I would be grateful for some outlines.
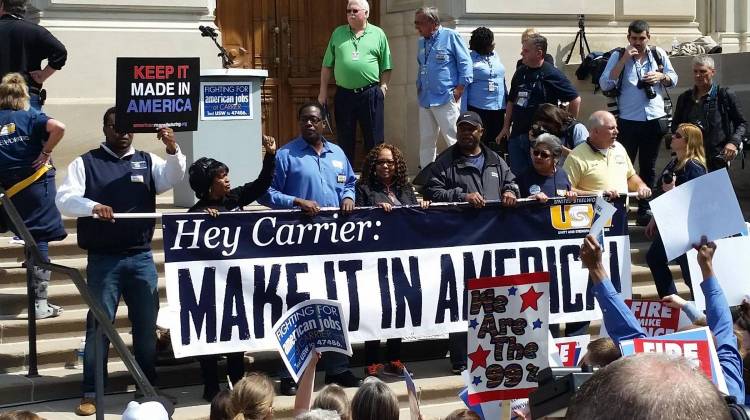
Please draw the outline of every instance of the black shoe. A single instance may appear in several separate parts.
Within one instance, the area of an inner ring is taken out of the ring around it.
[[[325,384],[335,383],[343,387],[358,387],[362,385],[363,381],[362,379],[355,376],[350,370],[348,370],[336,375],[326,375],[325,380]]]
[[[453,365],[451,369],[451,372],[455,375],[461,375],[461,373],[467,369],[467,366],[465,364],[462,364],[458,365]]]
[[[287,396],[295,396],[297,393],[297,385],[292,378],[282,378],[280,381],[280,394]]]

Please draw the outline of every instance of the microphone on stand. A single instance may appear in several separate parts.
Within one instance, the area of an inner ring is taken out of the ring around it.
[[[217,56],[221,58],[223,68],[229,68],[233,64],[233,60],[228,53],[216,40],[218,33],[213,27],[200,25],[198,29],[200,30],[202,37],[207,37],[211,38],[214,43],[219,50]]]

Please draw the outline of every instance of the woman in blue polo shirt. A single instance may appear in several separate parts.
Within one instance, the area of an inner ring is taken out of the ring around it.
[[[494,141],[502,128],[505,114],[506,100],[505,69],[498,56],[494,51],[494,36],[491,30],[485,27],[479,27],[472,32],[469,45],[473,69],[473,81],[465,87],[465,100],[462,101],[462,111],[470,110],[475,112],[482,118],[484,133],[481,139],[482,143],[498,152],[499,145]]]
[[[29,104],[30,98],[27,85],[23,77],[17,73],[8,73],[0,83],[0,183],[12,201],[37,244],[43,258],[48,261],[48,241],[63,240],[67,236],[62,223],[61,216],[54,202],[56,193],[55,180],[55,170],[51,162],[52,151],[63,137],[65,128],[62,123],[30,108]],[[50,276],[50,271],[33,268],[36,306],[36,318],[40,319],[58,316],[63,309],[47,302],[47,289]],[[7,217],[4,212],[0,212],[3,218]]]

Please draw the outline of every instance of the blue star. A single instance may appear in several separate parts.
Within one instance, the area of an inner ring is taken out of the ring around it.
[[[469,325],[470,328],[475,329],[479,325],[476,319],[471,319]]]
[[[482,380],[480,376],[474,376],[473,379],[472,384],[475,386],[477,386],[482,383]]]
[[[514,286],[512,286],[512,287],[508,289],[508,294],[511,296],[515,296],[518,289]]]
[[[532,323],[533,325],[533,329],[541,328],[543,323],[542,322],[540,319],[538,319]]]

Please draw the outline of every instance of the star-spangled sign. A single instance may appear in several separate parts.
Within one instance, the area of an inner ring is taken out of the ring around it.
[[[469,319],[479,324],[475,329],[472,322],[468,328],[469,370],[473,379],[468,385],[468,398],[471,405],[500,400],[508,400],[527,397],[537,386],[537,373],[547,366],[548,331],[546,327],[549,319],[549,273],[541,272],[498,277],[470,279],[467,283],[469,298]]]

